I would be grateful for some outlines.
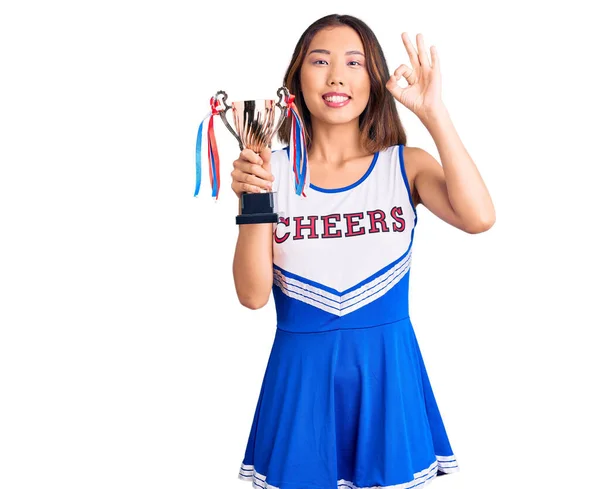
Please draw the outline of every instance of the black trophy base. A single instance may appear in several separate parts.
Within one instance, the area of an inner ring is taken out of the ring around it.
[[[236,224],[249,224],[274,223],[278,223],[278,215],[273,212],[274,207],[273,192],[266,192],[264,193],[243,193],[241,196],[241,214],[236,217]]]

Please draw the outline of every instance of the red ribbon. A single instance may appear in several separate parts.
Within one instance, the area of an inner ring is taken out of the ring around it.
[[[220,187],[220,161],[214,131],[213,117],[219,114],[220,111],[217,104],[217,99],[212,96],[210,102],[212,114],[210,117],[207,133],[208,141],[207,145],[208,149],[209,175],[214,198],[217,199]],[[214,171],[213,168],[213,159],[214,161]]]
[[[285,100],[287,105],[287,111],[286,116],[287,118],[290,114],[291,110],[295,109],[295,105],[294,101],[295,99],[295,95],[291,94],[288,97],[287,95]]]
[[[212,112],[212,115],[218,115],[220,111],[218,107],[217,100],[215,97],[211,97],[210,103]]]

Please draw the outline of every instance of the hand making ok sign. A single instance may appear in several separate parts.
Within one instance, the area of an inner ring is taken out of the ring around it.
[[[441,98],[441,78],[439,58],[435,46],[431,45],[431,63],[425,46],[422,34],[416,36],[418,51],[413,46],[406,32],[403,32],[401,36],[409,56],[412,67],[402,64],[398,67],[387,82],[386,87],[394,97],[397,100],[421,118],[425,117],[434,112],[443,105]],[[407,87],[399,87],[398,82],[403,76],[408,82]]]

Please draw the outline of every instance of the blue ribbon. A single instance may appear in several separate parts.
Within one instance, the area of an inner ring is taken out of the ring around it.
[[[306,178],[307,160],[306,150],[304,146],[302,136],[301,126],[299,116],[293,111],[294,120],[294,124],[296,147],[294,148],[295,158],[294,164],[298,178],[298,182],[295,182],[296,192],[297,196],[302,194]],[[302,166],[301,163],[301,157],[302,159]]]
[[[204,121],[202,121],[199,127],[197,136],[196,147],[196,184],[194,196],[195,198],[198,195],[201,183],[201,160],[202,138],[202,134]]]

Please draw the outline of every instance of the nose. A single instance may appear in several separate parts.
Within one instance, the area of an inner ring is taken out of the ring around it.
[[[329,71],[329,76],[328,85],[334,85],[339,84],[337,85],[343,86],[344,85],[343,78],[340,73],[340,68],[338,67],[339,63],[332,63],[331,68]]]
[[[343,86],[344,84],[344,83],[339,76],[330,76],[329,81],[329,85],[333,86],[334,85],[338,85]]]

